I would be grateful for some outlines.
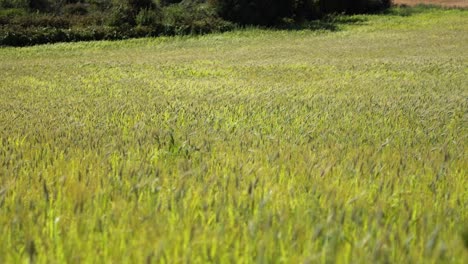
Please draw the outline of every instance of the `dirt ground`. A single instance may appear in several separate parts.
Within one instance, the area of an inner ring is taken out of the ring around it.
[[[394,0],[395,5],[396,4],[402,4],[413,5],[421,3],[428,4],[436,4],[446,6],[447,6],[468,7],[468,0]]]

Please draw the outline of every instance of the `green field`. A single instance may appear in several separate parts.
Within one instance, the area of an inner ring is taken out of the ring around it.
[[[154,38],[111,42],[89,42],[0,49],[0,263],[144,263],[468,263],[468,10],[416,9],[395,9],[391,14],[345,17],[336,20],[332,31],[250,29],[195,37]]]

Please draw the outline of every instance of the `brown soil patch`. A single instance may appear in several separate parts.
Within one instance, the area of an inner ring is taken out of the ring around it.
[[[432,4],[445,6],[456,7],[468,7],[468,0],[393,0],[394,4],[404,4],[408,5],[425,4]]]

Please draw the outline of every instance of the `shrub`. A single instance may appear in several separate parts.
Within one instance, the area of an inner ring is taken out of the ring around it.
[[[130,8],[126,3],[122,1],[115,5],[114,5],[109,14],[108,18],[108,22],[107,24],[112,27],[128,27],[134,25],[135,25],[135,16]]]
[[[157,6],[151,1],[153,0],[127,0],[129,6],[133,13],[134,12],[136,15],[140,10],[145,9],[153,9]]]
[[[11,8],[13,9],[8,9],[0,10],[0,25],[7,25],[11,23],[12,21],[13,20],[18,17],[23,17],[27,15],[26,11],[23,9],[15,8]]]
[[[84,15],[88,14],[88,8],[89,4],[79,3],[71,3],[73,4],[68,4],[63,7],[63,13],[67,15]]]
[[[155,26],[161,23],[161,15],[158,11],[149,9],[142,9],[137,15],[135,19],[136,24],[139,26]]]
[[[109,0],[87,0],[86,2],[90,5],[89,9],[91,10],[89,11],[95,11],[104,12],[110,10],[112,6],[112,2]]]
[[[158,14],[158,6],[150,0],[118,0],[114,5],[112,9],[110,14],[109,25],[117,27],[125,27],[123,28],[134,26],[140,23],[153,23],[157,20]],[[137,16],[138,18],[139,21],[137,21]]]
[[[70,27],[70,23],[69,19],[61,16],[57,16],[46,14],[32,14],[24,16],[17,16],[9,18],[7,22],[9,25],[13,25],[25,28],[41,27],[58,28],[66,28]]]
[[[27,15],[27,13],[25,9],[21,8],[8,8],[6,9],[0,9],[0,17],[7,17],[11,18],[19,16],[23,16]]]
[[[221,17],[230,21],[245,25],[257,25],[272,26],[281,24],[285,21],[299,22],[305,19],[309,19],[318,18],[320,15],[319,0],[279,0],[275,1],[265,0],[209,0],[209,3],[217,9]]]
[[[24,46],[28,45],[50,43],[55,42],[66,41],[66,36],[62,30],[53,28],[17,28],[11,27],[7,29],[1,29],[0,38],[0,45],[19,46]]]
[[[306,19],[316,18],[331,13],[356,13],[375,12],[390,7],[392,0],[278,0],[274,1],[268,0],[209,0],[208,2],[215,7],[221,17],[227,20],[241,24],[262,25],[270,26],[279,24],[283,21],[293,21],[297,22]]]
[[[201,34],[218,31],[221,32],[234,28],[233,24],[222,19],[218,16],[215,9],[210,5],[202,3],[201,4],[194,2],[187,1],[167,6],[162,9],[163,19],[162,23],[164,27],[164,34],[172,35],[189,34]]]
[[[157,31],[152,28],[145,27],[141,27],[126,29],[122,29],[104,26],[81,28],[62,29],[56,28],[44,28],[40,27],[30,28],[26,28],[11,26],[7,28],[0,26],[0,46],[24,46],[60,42],[82,41],[99,40],[111,40],[132,38],[136,37],[155,36]]]

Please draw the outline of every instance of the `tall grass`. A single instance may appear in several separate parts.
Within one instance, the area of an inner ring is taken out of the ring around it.
[[[432,9],[408,15],[354,16],[361,23],[344,25],[336,32],[247,30],[206,36],[145,39],[110,42],[89,42],[0,49],[0,262],[140,263],[144,262],[287,263],[466,263],[468,256],[466,245],[468,186],[467,132],[468,60],[466,49],[468,32],[466,11]]]

